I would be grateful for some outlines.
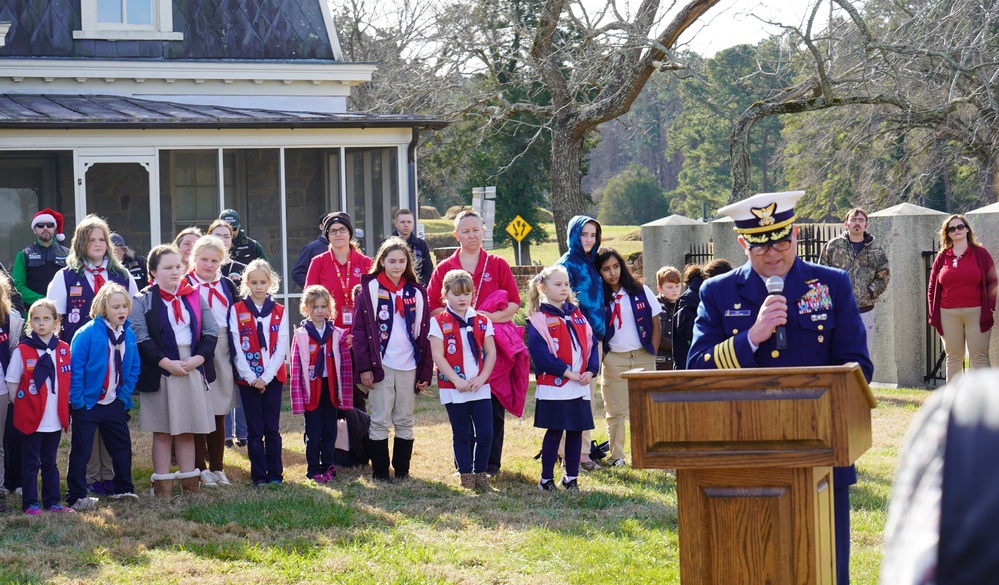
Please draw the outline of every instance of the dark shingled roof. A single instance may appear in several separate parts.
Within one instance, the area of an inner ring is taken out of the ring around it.
[[[77,129],[88,129],[265,128],[341,128],[410,127],[439,129],[448,125],[444,121],[424,116],[410,115],[385,115],[350,113],[333,114],[185,104],[106,95],[64,95],[0,94],[0,128]]]
[[[137,58],[170,60],[181,59],[297,60],[302,59],[334,60],[322,11],[322,0],[173,0],[173,30],[184,34],[183,41],[158,41],[73,39],[73,31],[82,29],[80,0],[0,0],[0,22],[11,22],[6,46],[0,49],[0,57],[51,57],[117,59]]]

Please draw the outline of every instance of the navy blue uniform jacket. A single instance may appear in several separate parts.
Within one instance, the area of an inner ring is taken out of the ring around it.
[[[852,290],[848,274],[842,270],[810,263],[797,258],[785,278],[783,294],[788,302],[787,349],[776,351],[776,335],[763,342],[754,354],[747,335],[763,302],[768,295],[764,281],[752,268],[749,262],[734,271],[706,280],[700,290],[700,301],[687,363],[688,369],[704,369],[840,365],[852,362],[858,363],[868,381],[872,379],[873,365],[867,352],[866,334]],[[834,483],[839,487],[857,482],[853,466],[834,469]]]

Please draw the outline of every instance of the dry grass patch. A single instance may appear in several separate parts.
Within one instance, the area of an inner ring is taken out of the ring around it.
[[[306,482],[301,418],[285,411],[281,417],[286,485],[258,490],[250,487],[245,450],[226,450],[227,475],[237,484],[192,498],[158,501],[149,496],[149,436],[134,429],[136,486],[141,493],[139,502],[102,502],[98,511],[68,516],[29,518],[14,513],[0,516],[0,583],[166,584],[277,583],[418,584],[679,583],[675,475],[672,471],[613,468],[582,476],[580,493],[541,493],[536,486],[541,465],[535,459],[543,433],[531,425],[533,400],[523,421],[507,418],[504,470],[496,482],[500,493],[477,496],[459,488],[453,473],[450,430],[444,409],[434,395],[418,398],[416,440],[411,482],[387,485],[371,481],[369,469],[340,470],[335,482],[325,487]],[[922,391],[876,389],[880,405],[874,412],[874,448],[857,463],[862,480],[853,493],[853,583],[875,583],[881,556],[881,533],[898,451],[905,429],[926,394]],[[607,436],[600,410],[595,436]],[[19,510],[18,498],[9,496],[7,505]]]

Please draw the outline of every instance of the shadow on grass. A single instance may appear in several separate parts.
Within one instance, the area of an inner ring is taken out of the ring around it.
[[[357,511],[350,506],[334,501],[327,495],[307,485],[285,484],[278,486],[267,486],[255,489],[255,497],[223,500],[216,499],[192,504],[181,514],[182,518],[196,522],[222,526],[231,524],[251,529],[299,529],[350,528],[354,523],[354,517]]]
[[[861,473],[858,477],[858,483],[850,487],[850,493],[851,507],[855,510],[882,511],[887,509],[888,504],[892,491],[892,480],[877,476],[873,476]]]
[[[918,410],[922,405],[925,399],[918,399],[914,397],[910,398],[881,394],[875,396],[880,407],[893,407],[904,408],[908,410]],[[926,395],[926,399],[929,395],[929,390]]]

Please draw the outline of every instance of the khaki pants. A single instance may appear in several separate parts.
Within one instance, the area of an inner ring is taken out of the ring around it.
[[[99,431],[94,434],[94,444],[91,456],[88,462],[86,471],[87,475],[86,481],[88,485],[92,484],[99,481],[110,480],[114,478],[114,472],[110,456],[104,444],[103,440]]]
[[[971,369],[990,368],[989,349],[990,331],[980,332],[981,307],[969,307],[971,308],[941,309],[941,326],[946,356],[946,378],[948,383],[953,382],[963,371],[965,347],[970,357],[970,365]]]
[[[655,371],[655,357],[643,348],[629,352],[609,352],[603,357],[602,390],[608,427],[610,451],[609,460],[624,459],[626,424],[629,413],[629,398],[627,381],[621,378],[622,373],[631,369],[640,368]]]
[[[868,356],[873,360],[873,353],[872,355],[873,347],[874,323],[874,317],[875,309],[861,314],[860,316],[866,332],[866,339],[868,352]]]
[[[369,433],[369,439],[376,441],[389,439],[389,429],[394,426],[396,439],[413,440],[414,414],[416,399],[415,389],[416,369],[404,371],[384,367],[385,378],[369,391],[367,405],[371,419]]]

